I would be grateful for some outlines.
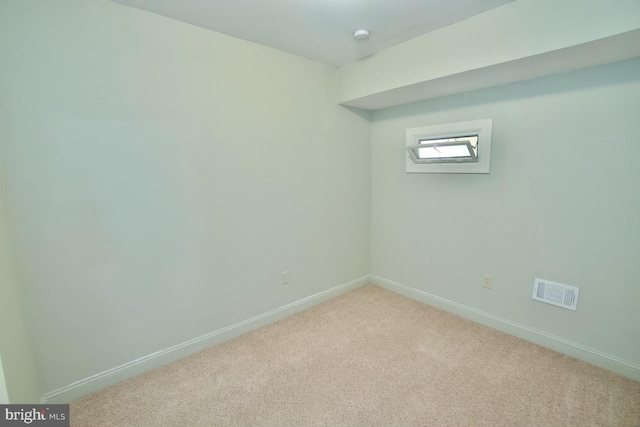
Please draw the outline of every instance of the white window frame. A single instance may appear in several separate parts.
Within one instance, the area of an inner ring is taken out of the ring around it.
[[[490,174],[490,164],[492,119],[477,120],[406,129],[406,173],[465,173]],[[477,162],[456,162],[446,161],[440,162],[416,163],[409,152],[410,148],[419,145],[421,140],[433,139],[457,138],[471,135],[478,135],[478,143]]]

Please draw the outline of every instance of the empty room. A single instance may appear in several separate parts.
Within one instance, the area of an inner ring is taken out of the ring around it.
[[[640,426],[640,0],[0,0],[0,425],[143,426]]]

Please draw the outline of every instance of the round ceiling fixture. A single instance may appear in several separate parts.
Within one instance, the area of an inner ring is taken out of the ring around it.
[[[365,29],[359,29],[354,32],[353,37],[357,40],[366,40],[370,35],[369,31]]]

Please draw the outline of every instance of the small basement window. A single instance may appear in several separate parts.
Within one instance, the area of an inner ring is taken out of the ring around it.
[[[489,163],[491,140],[491,129],[492,121],[491,119],[407,129],[407,145],[406,172],[411,173],[489,173]]]
[[[478,136],[474,135],[461,137],[444,139],[440,138],[434,139],[424,139],[420,140],[418,145],[407,147],[414,163],[472,162],[477,162],[477,152]]]

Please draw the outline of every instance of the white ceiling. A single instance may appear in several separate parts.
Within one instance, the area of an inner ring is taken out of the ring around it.
[[[389,47],[426,33],[465,19],[514,0],[112,0],[114,1],[236,37],[337,66],[368,56]],[[367,41],[355,41],[352,36],[355,29],[366,28],[372,33]]]

